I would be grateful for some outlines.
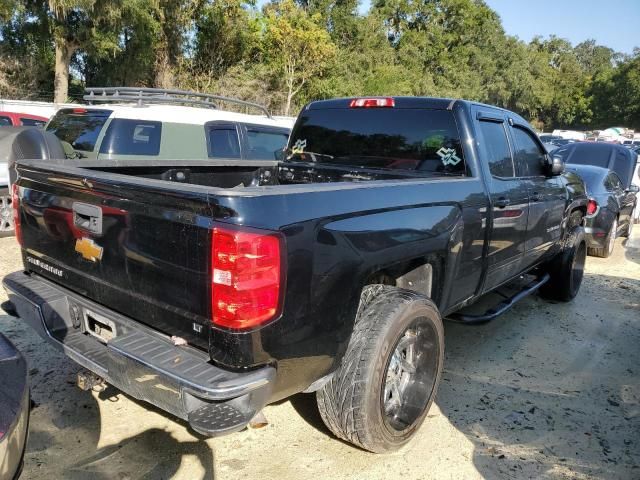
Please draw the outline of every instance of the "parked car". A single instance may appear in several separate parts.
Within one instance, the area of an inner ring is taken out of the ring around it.
[[[586,218],[585,233],[589,254],[595,256],[606,258],[612,254],[617,236],[630,236],[633,228],[633,213],[636,206],[639,188],[635,185],[625,189],[616,172],[606,168],[576,164],[567,164],[565,168],[576,172],[580,175],[586,184],[589,201]]]
[[[45,117],[23,113],[0,111],[0,127],[15,126],[24,126],[43,127],[49,119]]]
[[[85,107],[60,109],[46,126],[46,130],[55,134],[63,143],[68,157],[102,161],[118,161],[127,159],[160,160],[246,159],[251,160],[274,160],[286,144],[294,118],[274,117],[263,106],[235,99],[191,92],[156,89],[118,88],[89,88],[84,98],[90,104]],[[260,112],[255,115],[238,113],[220,108],[220,102]]]
[[[17,164],[19,176],[14,189],[17,235],[23,252],[24,270],[6,276],[2,282],[18,315],[48,341],[116,387],[188,421],[195,431],[213,436],[240,430],[266,405],[300,392],[316,392],[321,418],[336,436],[373,452],[391,452],[410,440],[426,417],[440,383],[444,358],[443,317],[469,324],[491,321],[525,295],[538,291],[560,301],[571,301],[580,289],[586,256],[583,223],[588,201],[581,178],[547,155],[532,128],[516,113],[468,101],[430,98],[393,97],[340,99],[312,102],[299,115],[282,161],[227,161],[222,165],[210,161],[195,174],[188,172],[203,160],[175,162],[147,158],[147,164],[119,162],[117,166],[73,161],[22,161]],[[481,297],[526,274],[518,293],[481,314],[460,311]]]
[[[0,479],[17,479],[21,472],[27,438],[30,413],[30,401],[27,366],[24,358],[6,337],[0,333]]]
[[[625,190],[629,190],[633,185],[640,187],[640,178],[638,170],[638,154],[632,150],[616,144],[599,142],[595,143],[591,142],[579,142],[557,149],[552,154],[567,163],[597,166],[607,168],[614,171],[618,176]],[[636,207],[632,215],[636,224],[640,214],[640,207]]]

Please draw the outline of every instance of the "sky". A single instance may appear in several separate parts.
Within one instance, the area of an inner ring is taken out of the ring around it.
[[[552,34],[567,39],[575,45],[587,39],[595,39],[597,43],[611,48],[617,51],[630,54],[634,47],[640,47],[640,0],[499,0],[485,0],[488,5],[501,16],[505,32],[527,42],[537,35],[548,36]]]

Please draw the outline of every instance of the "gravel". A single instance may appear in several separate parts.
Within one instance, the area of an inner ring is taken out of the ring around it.
[[[280,479],[329,478],[391,479],[556,478],[586,479],[607,478],[640,478],[640,229],[636,229],[633,240],[618,239],[614,256],[608,259],[588,258],[584,283],[577,300],[568,304],[554,304],[531,296],[488,325],[472,327],[446,323],[446,351],[445,372],[435,405],[414,441],[400,451],[383,457],[364,452],[333,438],[320,420],[313,395],[299,395],[264,409],[269,426],[213,439],[202,439],[184,423],[111,387],[101,392],[81,392],[74,384],[79,368],[15,318],[0,314],[0,331],[14,341],[29,361],[34,404],[24,474],[25,479],[67,478],[71,479],[246,478]],[[0,277],[21,268],[19,249],[13,238],[0,239]],[[7,300],[2,290],[0,302]]]

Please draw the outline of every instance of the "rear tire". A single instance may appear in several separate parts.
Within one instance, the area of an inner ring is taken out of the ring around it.
[[[322,418],[327,427],[338,437],[357,446],[375,453],[384,453],[397,450],[411,439],[424,420],[435,397],[442,373],[444,354],[444,333],[441,317],[435,305],[428,299],[416,293],[390,286],[372,285],[363,290],[355,327],[341,366],[326,385],[317,392],[317,403]]]
[[[603,258],[608,258],[613,252],[615,245],[615,240],[617,236],[617,232],[618,224],[617,217],[613,221],[613,222],[605,240],[605,246],[601,248],[600,247],[590,248],[588,250],[589,255],[598,257]]]
[[[547,272],[550,276],[549,280],[540,290],[541,295],[547,298],[564,302],[570,301],[576,297],[582,282],[587,252],[584,229],[581,225],[582,217],[581,213],[574,213],[570,219],[570,226],[563,244],[563,250],[559,253],[548,263]]]
[[[12,236],[15,234],[14,220],[13,218],[12,199],[8,188],[0,188],[0,238]]]

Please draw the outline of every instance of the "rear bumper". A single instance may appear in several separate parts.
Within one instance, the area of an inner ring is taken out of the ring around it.
[[[270,396],[275,377],[275,368],[266,367],[248,372],[232,372],[212,365],[207,354],[191,347],[175,346],[169,338],[111,310],[107,309],[34,274],[16,272],[5,277],[2,283],[17,314],[43,337],[77,363],[98,375],[114,386],[136,398],[148,402],[189,422],[193,429],[203,434],[213,436],[240,430],[263,408]],[[108,342],[88,333],[85,320],[89,314],[111,323],[115,328],[115,335]]]
[[[585,229],[585,240],[588,247],[593,248],[604,248],[606,245],[606,237],[608,232],[604,228],[592,227],[587,226]]]

